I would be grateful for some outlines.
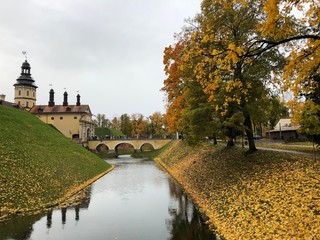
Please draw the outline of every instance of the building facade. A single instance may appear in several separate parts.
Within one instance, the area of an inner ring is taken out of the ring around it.
[[[42,121],[52,126],[61,132],[63,135],[80,143],[84,143],[94,135],[94,124],[92,118],[92,114],[89,105],[81,105],[80,100],[80,96],[78,93],[75,105],[68,105],[68,95],[66,91],[64,94],[64,100],[62,105],[55,105],[54,98],[54,91],[52,88],[49,93],[49,100],[48,105],[36,105],[36,96],[37,86],[35,85],[35,81],[31,76],[31,66],[26,59],[21,66],[21,73],[14,86],[14,100],[15,104],[11,104],[23,109],[29,111],[36,116]],[[9,103],[4,100],[5,96],[1,94],[1,99],[0,101],[2,105],[9,104]]]
[[[81,105],[80,100],[80,94],[77,95],[77,100],[75,105],[68,105],[68,95],[66,91],[64,94],[64,100],[62,105],[56,105],[54,101],[54,91],[52,88],[49,93],[49,100],[48,105],[36,105],[29,111],[36,116],[42,121],[54,127],[58,130],[64,135],[69,138],[80,143],[85,143],[89,139],[94,136],[94,123],[92,119],[92,114],[89,105]]]
[[[306,135],[301,133],[299,133],[298,129],[300,128],[300,124],[292,124],[292,119],[290,118],[281,118],[276,125],[273,130],[268,130],[270,131],[266,132],[266,136],[270,139],[274,140],[293,141],[307,141],[308,139]]]
[[[14,102],[19,105],[23,108],[27,110],[29,110],[34,106],[36,105],[36,91],[37,87],[34,80],[31,76],[31,67],[29,63],[25,60],[22,65],[21,68],[21,72],[20,77],[19,77],[14,85]]]

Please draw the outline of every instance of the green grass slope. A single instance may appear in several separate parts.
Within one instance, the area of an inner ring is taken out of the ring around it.
[[[71,140],[66,138],[60,133],[51,127],[45,124],[29,113],[21,111],[16,109],[0,106],[0,219],[6,215],[12,213],[37,209],[52,205],[83,186],[91,179],[108,170],[111,166],[90,152]]]
[[[96,127],[95,130],[95,134],[100,137],[103,137],[107,135],[110,136],[123,136],[124,134],[120,131],[116,129],[112,128],[100,127]]]

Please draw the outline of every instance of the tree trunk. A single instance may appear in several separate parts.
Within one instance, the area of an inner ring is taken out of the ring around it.
[[[235,144],[232,138],[229,138],[227,142],[227,147],[231,147],[235,146]]]
[[[216,133],[213,134],[213,139],[214,145],[217,145],[217,140]]]
[[[245,129],[248,141],[249,147],[248,153],[252,153],[256,151],[257,149],[256,150],[253,134],[252,124],[250,116],[246,116],[245,119],[244,123],[245,127]]]

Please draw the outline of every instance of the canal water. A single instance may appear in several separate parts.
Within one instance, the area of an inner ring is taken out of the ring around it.
[[[121,156],[117,159],[107,161],[116,166],[115,169],[97,181],[80,193],[76,202],[70,205],[41,214],[30,216],[18,216],[0,224],[0,240],[7,240],[57,240],[61,239],[72,240],[116,240],[162,240],[166,239],[179,240],[198,240],[217,239],[209,230],[189,197],[183,192],[182,188],[152,161],[145,159],[134,159],[129,156]]]

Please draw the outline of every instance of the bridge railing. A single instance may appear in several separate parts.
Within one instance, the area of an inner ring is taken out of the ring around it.
[[[94,136],[88,139],[90,141],[96,141],[113,140],[156,140],[171,139],[175,139],[175,135],[165,135],[161,136],[157,135],[151,137],[149,136],[141,136],[137,137],[129,136],[111,136],[107,135],[105,136]]]

